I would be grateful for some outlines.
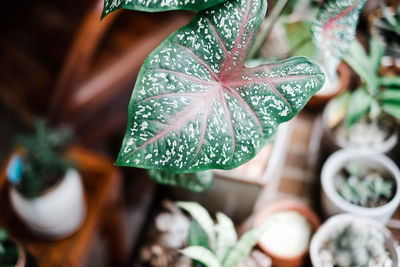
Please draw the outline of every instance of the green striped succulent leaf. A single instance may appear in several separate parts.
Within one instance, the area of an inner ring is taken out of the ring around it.
[[[354,39],[359,16],[361,10],[367,0],[329,0],[319,11],[316,19],[313,23],[311,29],[314,42],[321,50],[323,63],[329,77],[335,77],[338,64],[340,63],[342,57],[345,53]]]
[[[130,103],[128,124],[126,133],[116,165],[165,170],[177,173],[194,172],[209,169],[232,169],[252,159],[261,148],[267,138],[275,133],[279,124],[293,118],[304,106],[312,95],[322,87],[325,77],[318,66],[305,57],[297,57],[278,62],[247,68],[244,63],[248,49],[266,13],[266,0],[229,0],[215,7],[199,12],[190,23],[172,34],[157,48],[149,55],[139,73]]]
[[[104,5],[102,17],[104,17],[112,12],[122,8],[127,9],[140,11],[151,12],[158,12],[172,10],[186,10],[197,11],[205,9],[217,5],[227,0],[105,0]]]

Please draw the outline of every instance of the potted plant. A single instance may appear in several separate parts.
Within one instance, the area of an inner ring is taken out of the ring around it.
[[[351,148],[364,149],[371,152],[384,153],[389,151],[397,144],[398,126],[395,120],[400,118],[400,76],[380,76],[379,71],[380,63],[385,49],[382,43],[376,39],[371,39],[370,44],[370,53],[368,56],[364,51],[362,45],[356,41],[352,45],[344,58],[362,79],[362,84],[353,92],[346,92],[329,103],[325,109],[323,115],[324,132],[331,150],[338,148]]]
[[[370,32],[373,37],[378,39],[382,41],[386,45],[388,54],[395,58],[400,58],[400,5],[391,7],[389,7],[384,4],[382,4],[380,9],[378,9],[374,12],[369,15],[369,26]]]
[[[371,217],[385,223],[388,221],[400,203],[400,173],[397,166],[391,159],[384,155],[377,155],[354,150],[339,150],[330,156],[324,164],[321,173],[322,195],[322,202],[325,213],[329,216],[342,212],[346,212]]]
[[[138,75],[129,108],[129,116],[127,130],[115,165],[136,167],[172,173],[160,176],[165,177],[163,183],[186,186],[187,182],[182,178],[182,174],[193,173],[213,169],[233,169],[252,159],[275,133],[280,123],[290,120],[303,108],[311,96],[321,88],[324,82],[324,75],[316,64],[304,57],[296,57],[278,62],[248,68],[245,63],[249,48],[253,43],[257,31],[265,17],[267,6],[267,0],[173,1],[166,3],[162,1],[145,2],[125,0],[116,2],[105,0],[104,16],[118,8],[125,8],[155,12],[176,9],[186,9],[199,11],[193,18],[192,22],[174,32],[151,53],[145,61]]]
[[[263,233],[257,245],[272,259],[273,266],[284,267],[290,267],[303,266],[309,249],[309,244],[312,234],[318,229],[320,222],[317,216],[306,204],[299,200],[295,199],[281,199],[270,204],[260,211],[256,213],[254,223],[257,226],[269,221],[271,226]]]
[[[335,266],[339,267],[362,266],[387,267],[396,267],[400,266],[398,245],[389,232],[382,224],[374,220],[367,218],[349,214],[340,214],[331,218],[321,226],[312,239],[310,249],[311,259],[313,266],[326,267],[331,267]]]
[[[21,244],[17,241],[9,237],[7,231],[4,229],[0,228],[0,266],[7,266],[12,267],[10,266],[19,267],[25,267],[27,262],[27,256]]]
[[[75,232],[84,220],[86,213],[86,206],[81,178],[78,171],[74,168],[72,163],[65,158],[65,151],[68,141],[68,132],[60,130],[58,131],[47,129],[43,121],[38,121],[36,125],[36,132],[34,135],[22,136],[17,140],[20,147],[20,152],[16,152],[10,162],[7,170],[7,174],[10,185],[9,193],[11,203],[16,213],[34,233],[51,238],[61,238],[69,235]]]
[[[253,247],[257,242],[261,236],[270,225],[270,223],[264,223],[259,226],[252,229],[243,234],[239,240],[238,239],[233,223],[229,217],[222,213],[216,213],[217,224],[215,224],[207,211],[201,206],[194,202],[178,202],[177,205],[190,214],[193,219],[190,225],[188,236],[188,243],[189,247],[180,250],[181,253],[193,259],[195,266],[220,267],[236,267],[249,255]]]

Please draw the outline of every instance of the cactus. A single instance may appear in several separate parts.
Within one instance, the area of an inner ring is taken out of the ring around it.
[[[322,266],[320,267],[331,267],[335,266],[340,267],[360,266],[371,267],[388,267],[392,266],[392,261],[386,248],[385,247],[385,237],[383,233],[377,229],[364,225],[359,225],[349,224],[333,237],[325,243],[320,253]]]
[[[385,204],[390,201],[394,194],[394,185],[393,181],[389,180],[384,173],[375,169],[365,167],[364,165],[356,162],[349,162],[336,176],[334,180],[334,185],[337,191],[344,199],[353,204],[365,207],[377,207]]]

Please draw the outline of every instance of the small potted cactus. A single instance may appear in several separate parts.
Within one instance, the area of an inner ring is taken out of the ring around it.
[[[21,244],[15,240],[9,237],[7,230],[0,228],[0,266],[9,266],[22,267],[26,266],[27,260],[27,255]]]
[[[58,131],[48,129],[43,121],[38,121],[36,127],[36,133],[31,136],[21,136],[18,140],[18,144],[20,148],[13,156],[8,164],[7,173],[8,179],[10,183],[10,201],[16,213],[20,218],[33,232],[45,237],[54,238],[59,238],[67,236],[76,231],[82,223],[86,213],[86,208],[81,178],[77,170],[73,167],[73,163],[66,159],[65,155],[68,144],[68,139],[69,132],[60,130]]]
[[[352,266],[395,267],[399,267],[399,261],[398,246],[387,229],[380,223],[371,219],[349,214],[340,214],[329,219],[317,232],[312,239],[310,249],[310,253],[313,266],[326,267],[348,267]]]
[[[322,202],[325,212],[328,216],[342,212],[347,212],[372,217],[386,223],[400,203],[400,192],[399,188],[400,180],[400,173],[398,168],[394,162],[385,155],[374,155],[360,151],[350,150],[339,150],[329,157],[322,169],[321,177],[322,191]]]

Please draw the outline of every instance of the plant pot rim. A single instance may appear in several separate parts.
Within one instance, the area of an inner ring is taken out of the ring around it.
[[[318,230],[313,236],[311,240],[310,247],[310,256],[313,266],[318,266],[319,262],[319,257],[321,246],[331,237],[333,232],[337,231],[345,225],[352,223],[359,224],[365,224],[378,229],[384,234],[386,240],[391,244],[391,248],[386,248],[390,250],[391,258],[395,264],[394,267],[398,267],[400,263],[399,260],[399,247],[396,241],[393,237],[391,233],[383,224],[378,221],[364,216],[356,215],[348,213],[344,213],[333,216],[326,221]]]
[[[281,211],[295,211],[305,218],[311,224],[312,228],[312,232],[316,232],[320,225],[320,221],[318,217],[315,213],[304,201],[292,198],[283,199],[277,200],[269,204],[267,207],[256,213],[254,220],[254,226],[259,226],[268,216]],[[273,260],[287,263],[292,262],[301,262],[305,256],[308,252],[308,249],[302,253],[296,256],[290,257],[281,256],[271,252],[260,242],[257,243],[261,250],[265,253],[270,256]]]
[[[18,253],[18,257],[16,262],[14,266],[17,267],[23,267],[26,265],[27,257],[26,253],[21,243],[16,239],[12,236],[10,236],[6,239],[14,244],[16,248]]]
[[[349,149],[342,149],[334,153],[327,159],[322,168],[321,175],[321,181],[322,189],[330,200],[336,205],[347,212],[360,214],[373,217],[383,213],[388,210],[396,208],[400,202],[400,170],[392,160],[388,157],[386,155],[380,154],[373,155],[362,151],[358,151]],[[350,203],[341,197],[334,187],[333,182],[334,177],[338,173],[345,163],[351,160],[358,160],[356,159],[368,160],[366,161],[374,162],[384,168],[392,177],[396,184],[396,190],[395,194],[391,200],[385,204],[378,207],[364,207],[353,204]]]

